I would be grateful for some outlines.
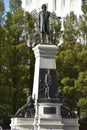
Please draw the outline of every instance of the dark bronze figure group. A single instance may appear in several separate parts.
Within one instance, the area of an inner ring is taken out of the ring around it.
[[[19,110],[15,113],[14,117],[26,117],[31,118],[29,117],[34,117],[35,112],[34,105],[34,100],[28,91],[27,96],[27,103],[25,105],[18,109]]]

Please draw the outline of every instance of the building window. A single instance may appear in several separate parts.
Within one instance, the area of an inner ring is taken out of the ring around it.
[[[56,11],[57,5],[56,1],[57,2],[58,1],[54,0],[54,8]]]
[[[31,4],[32,2],[32,0],[28,0],[28,3]]]
[[[65,6],[65,0],[62,0],[62,5]]]
[[[27,6],[28,3],[28,0],[25,1]]]

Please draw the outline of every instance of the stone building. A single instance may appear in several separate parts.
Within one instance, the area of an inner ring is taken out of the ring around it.
[[[69,15],[69,12],[74,11],[74,12],[78,17],[81,13],[82,15],[81,6],[81,1],[83,0],[22,0],[22,7],[25,11],[29,11],[30,12],[34,10],[40,11],[41,9],[41,5],[43,4],[47,4],[48,10],[51,12],[55,12],[57,16],[65,17],[68,13]]]

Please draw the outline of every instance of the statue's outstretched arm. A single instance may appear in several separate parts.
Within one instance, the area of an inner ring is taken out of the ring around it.
[[[54,20],[55,19],[59,21],[61,18],[62,17],[57,16],[52,13],[50,13],[50,18],[51,16]]]

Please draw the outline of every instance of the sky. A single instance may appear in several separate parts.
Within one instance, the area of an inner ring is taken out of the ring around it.
[[[4,0],[5,8],[5,12],[9,11],[9,0]]]

